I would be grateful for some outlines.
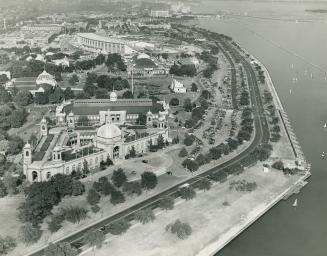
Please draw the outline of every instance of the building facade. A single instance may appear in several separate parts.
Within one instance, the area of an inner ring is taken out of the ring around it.
[[[78,33],[77,36],[77,41],[79,45],[96,51],[100,51],[106,53],[117,53],[121,55],[124,55],[132,53],[134,51],[122,40],[121,40],[113,38],[101,36],[93,33]]]

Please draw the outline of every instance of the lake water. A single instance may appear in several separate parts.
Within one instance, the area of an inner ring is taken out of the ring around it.
[[[215,12],[222,11],[229,14],[223,19],[202,20],[200,25],[213,31],[229,35],[243,47],[253,54],[267,67],[307,159],[312,165],[312,175],[309,185],[304,188],[299,195],[294,196],[286,201],[282,201],[216,255],[229,256],[268,256],[273,255],[284,256],[327,256],[327,161],[320,158],[322,151],[327,152],[327,131],[323,131],[323,125],[327,120],[327,14],[316,14],[305,12],[306,9],[327,9],[327,3],[276,2],[272,1],[261,3],[253,1],[210,1],[196,7],[193,11],[204,12]],[[298,207],[294,209],[291,205],[295,197],[298,198]],[[293,83],[293,78],[298,78],[297,82]],[[247,17],[238,15],[243,15],[247,11]]]

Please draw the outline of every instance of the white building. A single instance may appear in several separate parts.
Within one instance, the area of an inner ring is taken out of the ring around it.
[[[80,46],[84,47],[88,50],[99,51],[107,54],[110,53],[118,53],[122,55],[127,55],[132,53],[133,49],[126,44],[128,43],[124,41],[116,38],[110,37],[101,36],[93,33],[78,33],[77,36],[77,41]]]
[[[180,82],[175,79],[173,79],[173,80],[170,87],[173,92],[178,93],[186,93],[186,87]]]
[[[152,17],[159,18],[165,18],[170,17],[169,10],[151,10],[150,16]]]

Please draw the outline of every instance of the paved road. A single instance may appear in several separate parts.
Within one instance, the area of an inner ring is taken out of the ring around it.
[[[264,116],[264,110],[255,74],[250,63],[233,48],[230,43],[222,40],[216,43],[218,44],[225,55],[230,57],[233,56],[237,56],[241,61],[244,66],[246,73],[248,77],[250,97],[253,105],[254,120],[255,132],[253,141],[247,149],[235,157],[207,171],[180,183],[162,192],[135,205],[93,225],[85,229],[67,237],[63,238],[60,242],[68,242],[80,249],[84,245],[83,241],[83,237],[86,232],[90,230],[96,230],[107,226],[113,221],[121,218],[125,218],[131,221],[134,217],[134,213],[141,209],[150,207],[153,208],[157,208],[160,201],[163,196],[169,195],[177,198],[179,195],[178,191],[180,186],[183,184],[188,183],[194,186],[202,178],[207,176],[212,173],[225,170],[225,169],[241,162],[260,144],[269,141],[269,132],[267,122]],[[43,255],[45,249],[43,249],[28,255],[36,256]],[[104,233],[108,233],[108,231],[104,229]]]

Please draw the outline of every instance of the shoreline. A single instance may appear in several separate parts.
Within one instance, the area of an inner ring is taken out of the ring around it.
[[[294,133],[280,99],[275,88],[271,77],[267,69],[255,56],[251,54],[245,49],[241,47],[241,49],[259,64],[264,72],[266,79],[267,85],[273,96],[274,104],[276,108],[281,114],[281,119],[287,123],[287,125],[283,125],[287,133],[292,134],[288,138],[291,145],[295,144],[299,153],[298,157],[295,153],[295,160],[299,159],[305,163],[306,167],[306,171],[304,175],[299,177],[295,183],[291,186],[286,189],[277,196],[266,205],[259,204],[253,211],[249,212],[247,218],[236,226],[232,227],[223,235],[219,237],[216,241],[209,244],[196,254],[198,256],[214,256],[222,249],[233,240],[273,207],[282,200],[287,198],[291,195],[297,192],[307,184],[306,180],[311,176],[310,169],[310,164],[306,162],[301,148]]]

